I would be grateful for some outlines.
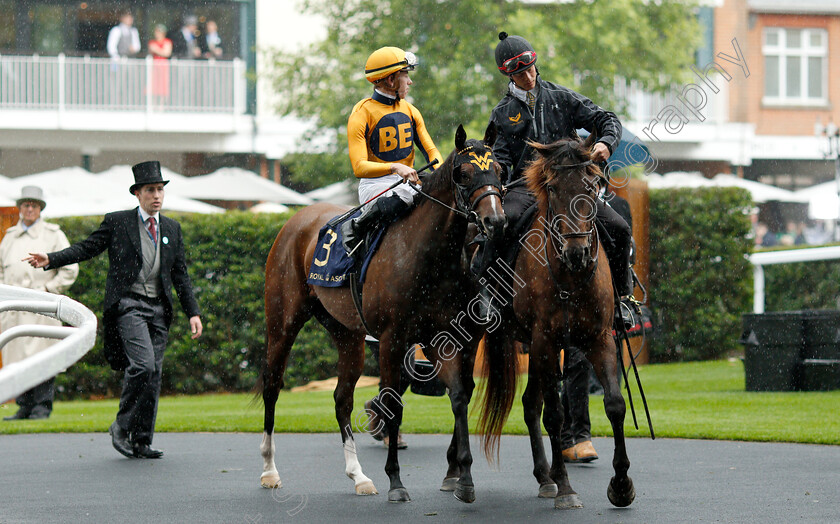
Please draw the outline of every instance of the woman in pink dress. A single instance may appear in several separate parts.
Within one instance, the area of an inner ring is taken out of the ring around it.
[[[148,44],[148,50],[153,57],[152,78],[152,93],[155,98],[155,103],[160,106],[164,104],[169,95],[169,59],[172,53],[172,41],[166,37],[166,27],[161,24],[157,24],[154,30],[154,39],[150,40]]]

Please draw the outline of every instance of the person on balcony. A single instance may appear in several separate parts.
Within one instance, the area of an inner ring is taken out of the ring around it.
[[[75,281],[79,272],[78,263],[47,271],[38,271],[22,260],[29,253],[35,251],[56,251],[70,246],[67,238],[58,225],[40,220],[41,211],[46,207],[42,189],[36,186],[24,186],[16,203],[20,211],[20,219],[17,224],[7,229],[0,245],[0,283],[59,294],[65,293]],[[56,380],[52,378],[23,393],[16,399],[19,411],[3,420],[46,419],[51,415]],[[23,360],[48,348],[58,341],[54,339],[35,337],[21,337],[11,340],[3,349],[3,363],[7,365]],[[0,314],[0,327],[4,330],[21,325],[62,326],[62,321],[36,313],[19,311],[8,311]]]
[[[170,72],[169,67],[169,59],[172,55],[173,47],[172,41],[166,37],[166,26],[159,24],[155,26],[153,39],[149,41],[148,46],[149,53],[153,58],[152,83],[152,93],[155,99],[156,105],[161,106],[165,102],[169,95]]]
[[[211,20],[208,20],[205,25],[205,29],[199,40],[200,49],[203,57],[207,59],[217,59],[221,58],[223,54],[222,41],[218,33],[218,27],[215,21]]]
[[[201,50],[198,40],[198,19],[194,16],[190,15],[185,18],[182,26],[178,31],[174,31],[170,36],[173,44],[173,49],[172,56],[182,59],[193,59],[200,58],[201,54]]]
[[[121,14],[119,24],[111,28],[108,37],[106,47],[108,53],[112,59],[117,60],[121,58],[132,57],[136,55],[140,52],[141,47],[139,35],[137,28],[133,26],[134,19],[131,11],[126,11]]]

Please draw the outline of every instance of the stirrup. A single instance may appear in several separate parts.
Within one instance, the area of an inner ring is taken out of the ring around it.
[[[489,321],[493,315],[494,311],[497,316],[499,316],[498,309],[493,303],[493,297],[487,287],[482,287],[479,295],[480,297],[478,311],[478,319],[481,321]]]
[[[641,315],[641,307],[642,303],[632,295],[621,297],[620,301],[625,304],[634,311],[637,315]]]
[[[616,314],[617,319],[622,321],[626,330],[633,328],[636,324],[636,320],[637,318],[641,320],[641,303],[631,295],[628,295],[620,298],[619,302],[615,305],[617,309]]]

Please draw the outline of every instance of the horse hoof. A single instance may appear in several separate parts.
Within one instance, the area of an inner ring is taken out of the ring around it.
[[[548,483],[546,484],[540,485],[538,496],[538,498],[556,498],[558,491],[556,484],[552,483]]]
[[[608,499],[615,507],[627,507],[632,503],[635,497],[635,492],[632,480],[628,477],[626,477],[626,481],[617,481],[616,477],[612,477],[608,487]]]
[[[580,498],[575,492],[571,494],[564,495],[555,497],[554,508],[563,510],[568,509],[579,509],[584,507],[584,506]]]
[[[439,491],[450,492],[455,491],[459,477],[446,477],[443,481]]]
[[[260,479],[262,488],[273,489],[280,488],[282,487],[282,483],[277,473],[270,473],[268,474],[263,474]]]
[[[411,500],[407,491],[405,488],[397,488],[395,489],[391,489],[388,494],[388,502],[408,502]]]
[[[473,485],[464,485],[458,484],[454,492],[454,495],[457,500],[467,503],[471,503],[475,501],[475,491]]]
[[[362,496],[373,495],[377,495],[378,493],[372,481],[365,481],[356,485],[355,488],[356,494]]]

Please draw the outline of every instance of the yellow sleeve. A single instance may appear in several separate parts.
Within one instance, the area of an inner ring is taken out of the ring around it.
[[[347,130],[349,154],[352,168],[355,176],[358,178],[374,178],[383,176],[391,173],[391,163],[385,163],[372,161],[368,159],[368,151],[365,131],[366,133],[367,122],[364,111],[357,105],[349,118]]]
[[[422,153],[427,157],[429,162],[437,158],[438,162],[434,167],[435,169],[441,165],[444,160],[435,145],[425,126],[424,120],[418,109],[412,106],[412,112],[416,124],[417,138],[417,144],[420,148]]]

